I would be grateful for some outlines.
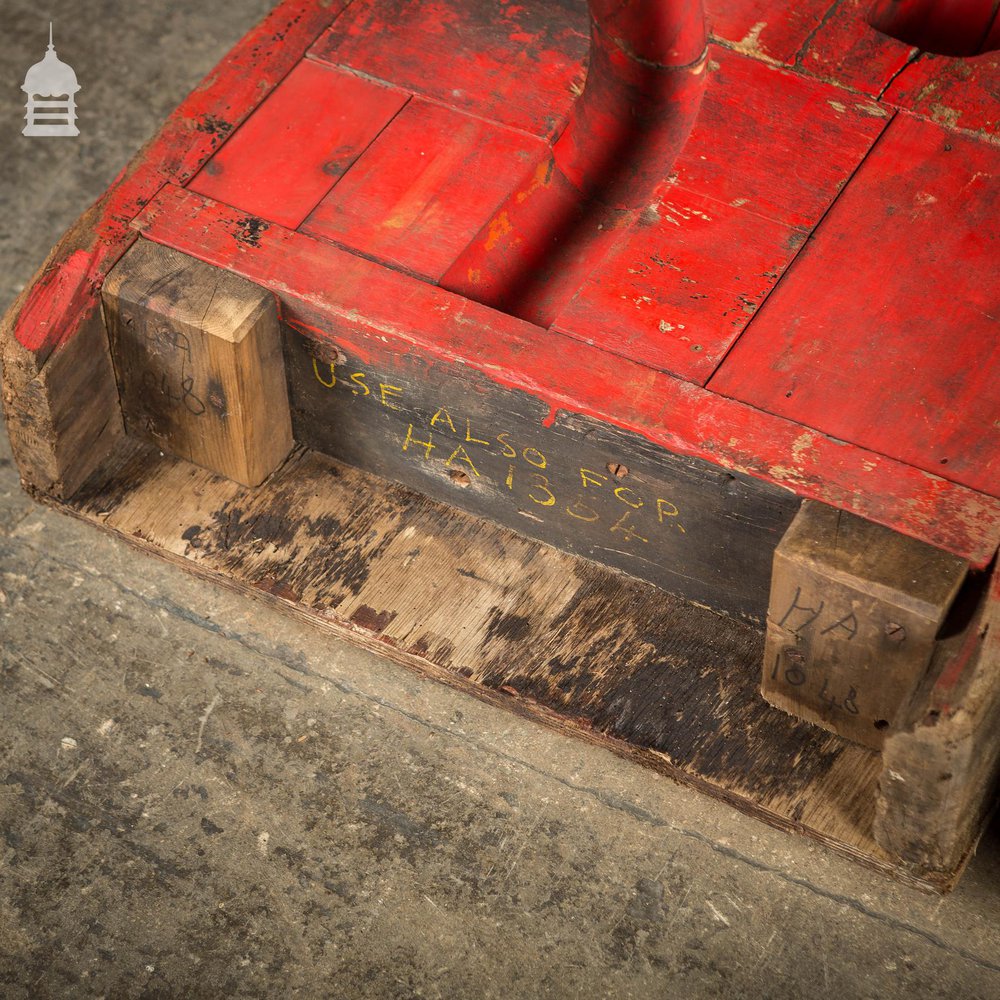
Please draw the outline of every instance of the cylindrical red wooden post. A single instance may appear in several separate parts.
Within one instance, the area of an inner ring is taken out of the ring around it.
[[[1000,7],[995,0],[876,0],[869,14],[868,21],[876,30],[928,52],[961,57],[973,56],[1000,48]]]
[[[585,88],[573,108],[569,123],[548,157],[522,181],[445,275],[441,285],[468,297],[547,327],[624,229],[652,204],[656,187],[665,180],[697,117],[704,86],[706,35],[702,0],[590,0],[591,24],[590,60]]]

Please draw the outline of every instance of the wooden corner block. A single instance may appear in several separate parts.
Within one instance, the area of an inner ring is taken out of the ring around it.
[[[109,274],[103,288],[103,301],[127,432],[149,439],[160,448],[248,486],[258,486],[287,456],[293,445],[290,414],[277,309],[273,295],[248,280],[146,240],[139,240]]]
[[[124,432],[107,337],[97,300],[72,318],[78,324],[74,335],[42,360],[18,343],[10,329],[18,306],[12,308],[8,321],[0,329],[0,359],[3,365],[3,398],[7,429],[23,485],[33,493],[65,500],[73,496],[112,450]]]
[[[929,669],[940,629],[966,575],[968,564],[962,559],[851,514],[817,502],[805,501],[775,551],[769,604],[761,694],[774,706],[868,747],[880,750],[886,737],[898,729],[904,709]]]
[[[904,725],[885,741],[873,835],[882,848],[911,866],[918,874],[944,873],[952,883],[970,854],[996,802],[995,791],[1000,774],[1000,570],[994,567],[992,580],[967,626],[937,644],[928,684],[912,699]]]

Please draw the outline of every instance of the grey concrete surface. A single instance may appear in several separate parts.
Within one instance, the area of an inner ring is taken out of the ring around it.
[[[0,997],[74,997],[677,997],[1000,998],[1000,833],[990,831],[957,892],[943,899],[908,890],[811,844],[770,829],[606,753],[505,715],[167,567],[72,519],[32,505],[20,491],[5,436],[0,435]],[[263,1],[54,4],[44,11],[23,0],[0,0],[5,37],[0,50],[0,305],[6,305],[65,227],[107,183],[164,116],[268,5]],[[27,66],[41,56],[50,15],[60,54],[77,68],[82,85],[79,140],[22,140],[18,86]]]

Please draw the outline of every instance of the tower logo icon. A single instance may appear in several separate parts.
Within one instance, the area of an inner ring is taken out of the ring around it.
[[[48,47],[43,59],[28,70],[21,88],[27,95],[26,110],[26,126],[21,133],[26,136],[77,136],[75,94],[81,89],[73,69],[58,58],[52,39],[52,26],[50,21]]]

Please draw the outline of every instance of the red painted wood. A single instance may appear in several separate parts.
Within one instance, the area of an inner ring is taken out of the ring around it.
[[[585,89],[573,108],[568,125],[555,144],[548,162],[528,172],[442,279],[443,287],[548,327],[610,245],[652,201],[654,188],[664,179],[687,138],[700,106],[705,84],[706,34],[701,0],[590,0],[592,32]]]
[[[47,263],[44,274],[32,287],[14,323],[13,333],[18,342],[34,355],[39,368],[57,346],[73,337],[100,307],[100,287],[103,279],[135,238],[128,223],[168,180],[182,183],[190,179],[235,126],[247,116],[297,62],[317,36],[346,5],[347,0],[338,0],[325,7],[312,0],[287,0],[278,6],[238,43],[168,119],[157,136],[140,151],[93,208],[88,219],[89,235],[84,245],[59,249]]]
[[[1000,538],[1000,502],[939,477],[813,431],[795,423],[531,325],[303,235],[272,224],[248,239],[240,213],[172,186],[162,192],[135,223],[147,237],[244,276],[277,292],[285,319],[309,336],[341,342],[359,357],[390,366],[398,352],[426,359],[426,364],[466,365],[501,385],[532,393],[552,409],[585,414],[637,433],[674,452],[696,456],[854,512],[959,554],[981,567],[991,559]]]
[[[673,168],[678,182],[684,187],[791,226],[812,228],[887,124],[892,111],[872,100],[713,45],[710,51],[708,83],[702,107],[689,140]]]
[[[394,352],[408,351],[428,364],[464,365],[561,408],[637,432],[664,448],[697,456],[850,510],[984,564],[994,555],[1000,530],[1000,502],[953,480],[988,488],[995,471],[995,434],[996,336],[978,342],[985,313],[996,316],[996,302],[982,305],[993,284],[981,242],[997,238],[978,175],[995,174],[997,148],[942,130],[960,167],[935,172],[908,155],[921,144],[903,143],[893,159],[876,149],[819,229],[816,242],[826,252],[828,227],[851,204],[855,223],[825,267],[800,271],[818,248],[796,262],[725,361],[718,379],[732,374],[737,356],[768,366],[749,346],[781,295],[799,300],[821,333],[827,350],[800,352],[800,380],[827,381],[824,392],[815,392],[817,429],[805,426],[808,417],[772,414],[600,349],[513,319],[271,222],[248,225],[246,214],[164,183],[186,183],[295,65],[344,4],[299,0],[284,4],[244,39],[172,117],[55,254],[22,302],[14,333],[38,365],[95,312],[101,280],[134,238],[128,222],[151,200],[157,209],[145,220],[155,238],[266,284],[280,296],[289,321],[313,337],[332,337],[389,365]],[[484,1],[455,7],[390,0],[359,0],[344,17],[346,50],[399,69],[401,78],[423,66],[422,86],[480,114],[510,116],[548,136],[559,135],[577,85],[584,38],[575,23],[580,6],[553,0],[526,12],[507,3],[499,14]],[[993,101],[983,62],[951,60],[948,72],[913,90],[913,79],[933,61],[922,58],[901,74],[893,89],[901,101],[909,92],[919,113],[941,117],[961,114],[960,127],[991,128]],[[840,155],[833,141],[779,167],[781,182],[756,173],[753,209],[768,225],[809,226],[809,199],[789,196],[803,172]],[[760,159],[762,146],[717,140],[705,160],[675,166],[686,190],[746,212],[752,207],[696,187],[715,184],[725,192],[741,159]],[[920,444],[921,433],[900,424],[915,388],[929,388],[921,418],[938,438],[928,439],[938,460],[940,440],[956,445],[955,457],[926,471],[877,451],[906,452]],[[845,407],[860,429],[854,445],[830,429],[851,392],[869,401],[867,424],[860,404]],[[840,328],[812,307],[842,283]],[[872,313],[856,303],[883,305],[890,300],[879,319],[886,346],[871,350]],[[741,126],[735,113],[711,127],[728,140]],[[785,376],[780,359],[754,383],[758,389]],[[851,116],[863,100],[842,89],[834,99]],[[814,41],[848,9],[841,2],[813,35]],[[849,44],[842,53],[848,83],[857,67]],[[740,100],[753,120],[754,87],[747,87]],[[913,184],[939,201],[912,204]],[[941,278],[945,257],[962,264]],[[899,399],[890,413],[883,400],[892,393]],[[970,78],[965,96],[960,93],[962,72]],[[933,130],[932,124],[913,122],[907,128]],[[421,28],[407,39],[406,21]],[[406,59],[393,45],[412,49]],[[466,27],[472,42],[459,43]]]
[[[1000,136],[1000,53],[992,52],[974,58],[960,59],[934,55],[922,55],[899,75],[885,95],[887,101],[948,126],[978,132],[997,141]]]
[[[530,4],[511,0],[465,0],[461,5],[447,0],[356,0],[311,51],[312,57],[332,64],[346,66],[465,111],[548,138],[560,133],[583,79],[582,61],[587,51],[588,24],[584,5],[573,0],[534,0]]]
[[[666,191],[656,216],[635,228],[597,269],[555,321],[553,329],[623,357],[704,385],[805,239],[808,233],[674,186]]]
[[[705,0],[712,36],[738,46],[740,50],[760,58],[773,60],[814,76],[872,95],[878,95],[892,78],[906,63],[912,51],[911,47],[874,30],[866,21],[872,0],[799,0],[793,3],[779,3],[772,0]]]
[[[995,27],[1000,19],[1000,10],[995,0],[876,0],[868,16],[868,22],[879,31],[924,51],[954,56],[970,56],[991,50]]]
[[[555,321],[555,329],[631,359],[700,383],[705,383],[887,123],[889,117],[878,105],[806,77],[796,76],[713,45],[708,87],[696,127],[675,165],[678,182],[665,191],[658,215],[645,218],[598,267]]]
[[[996,211],[996,178],[1000,173],[1000,148],[900,113],[709,384],[711,389],[997,497],[1000,492],[1000,289],[997,279],[1000,235]]]
[[[295,229],[405,104],[409,97],[406,92],[304,59],[217,152],[190,183],[191,189],[270,221]]]
[[[317,207],[300,228],[311,235],[324,238],[436,282],[513,187],[528,165],[540,162],[547,156],[548,145],[538,138],[473,117],[438,104],[415,98],[391,123]]]

